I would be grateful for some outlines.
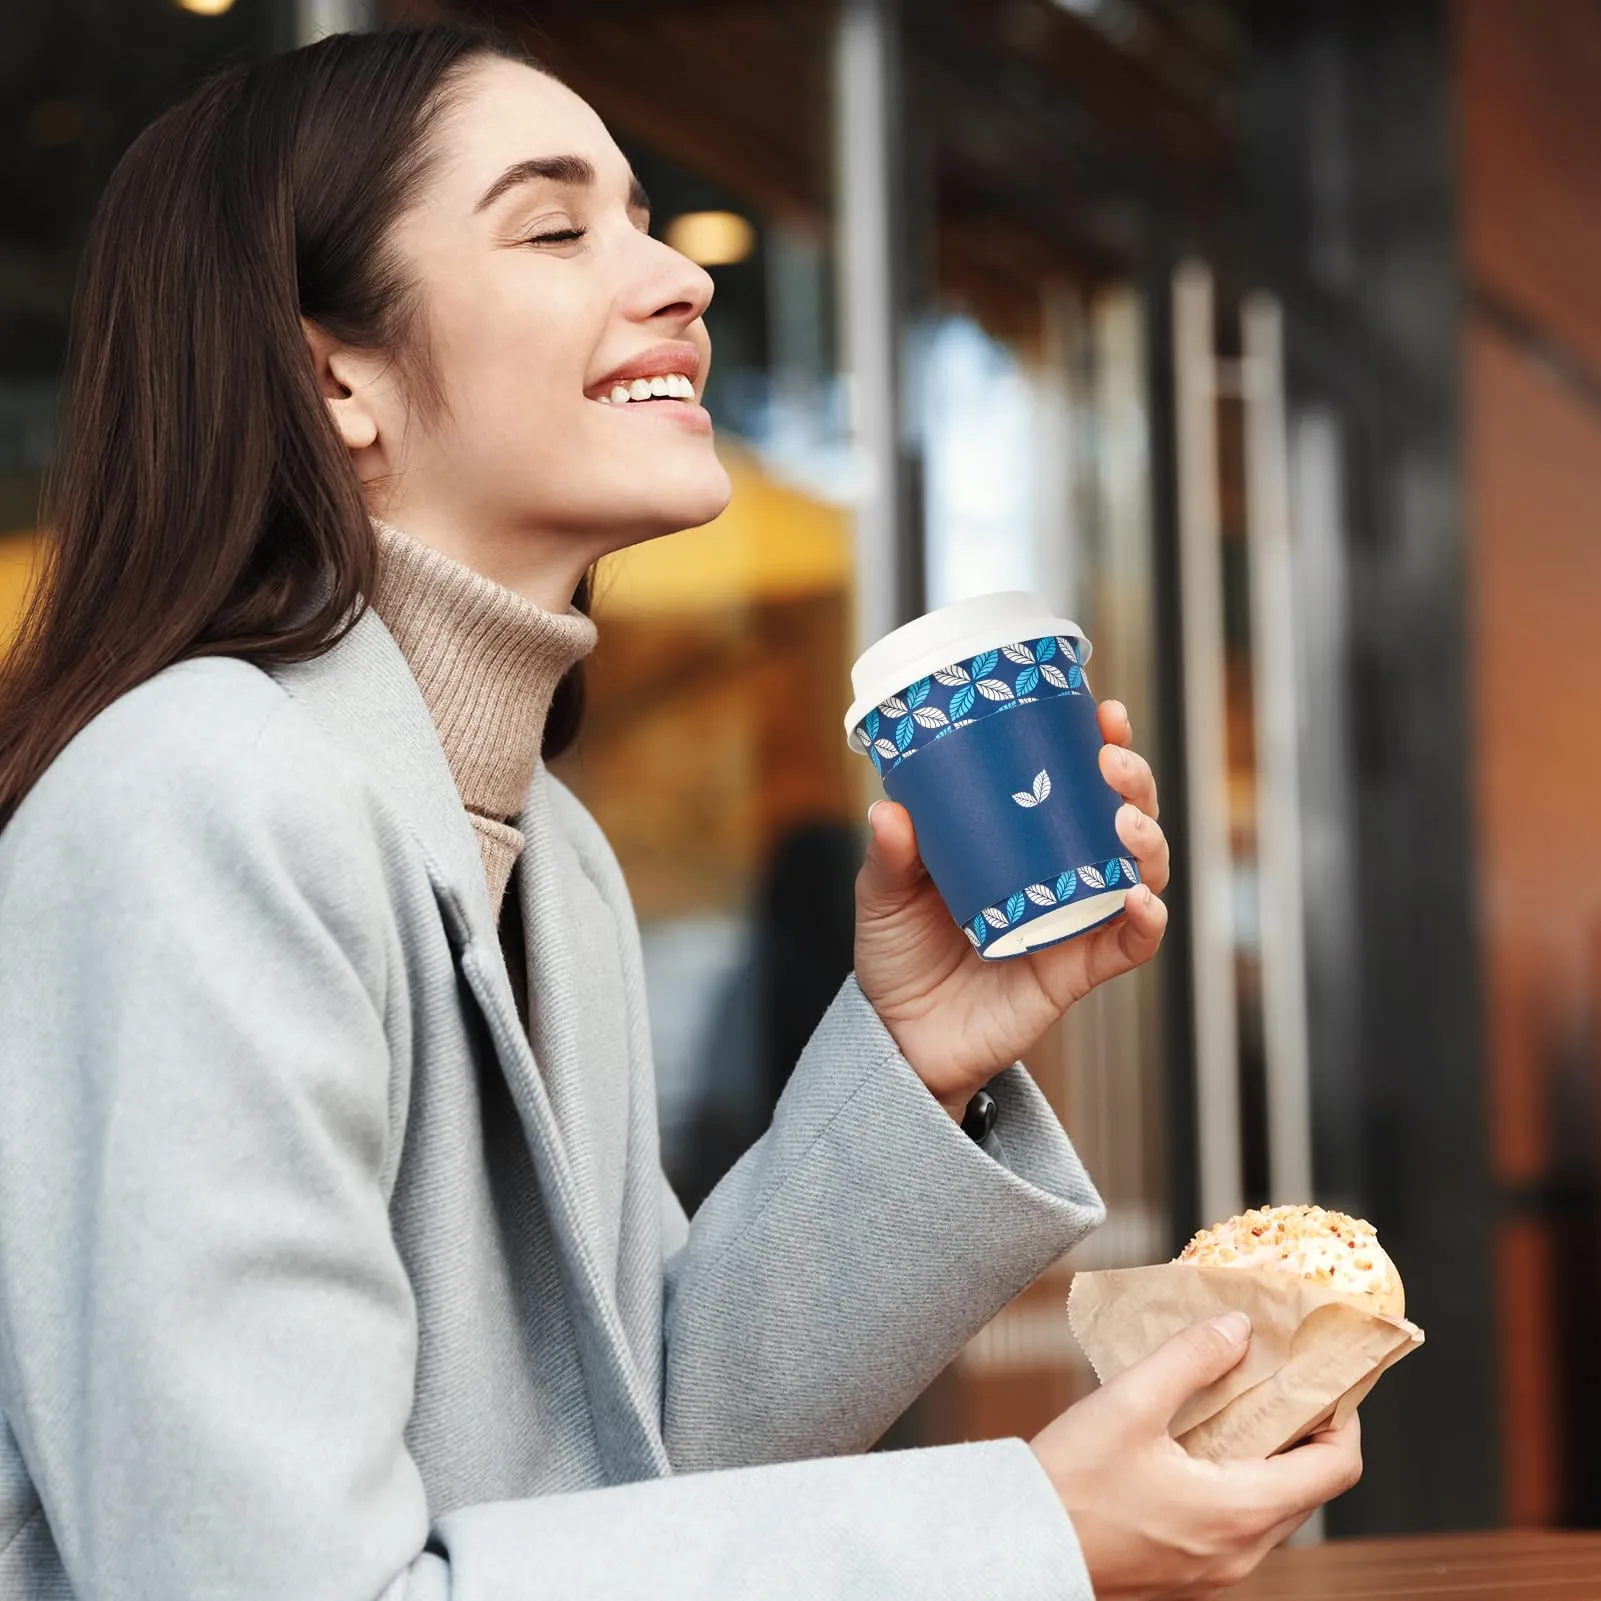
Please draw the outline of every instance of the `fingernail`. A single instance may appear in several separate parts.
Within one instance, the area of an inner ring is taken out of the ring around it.
[[[1212,1320],[1212,1326],[1218,1330],[1231,1345],[1243,1346],[1251,1335],[1251,1320],[1244,1312],[1232,1311]]]
[[[868,808],[867,817],[870,832],[873,826],[872,822],[873,814],[879,805],[883,804],[882,798],[873,802]]]

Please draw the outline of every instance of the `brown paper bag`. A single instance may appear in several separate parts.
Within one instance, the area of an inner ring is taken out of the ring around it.
[[[1408,1321],[1375,1314],[1358,1302],[1286,1273],[1168,1264],[1141,1268],[1084,1272],[1075,1275],[1068,1302],[1069,1323],[1103,1384],[1146,1356],[1183,1328],[1236,1309],[1251,1316],[1253,1336],[1246,1355],[1236,1368],[1188,1402],[1172,1422],[1171,1432],[1192,1454],[1214,1460],[1272,1455],[1319,1428],[1342,1425],[1387,1368],[1423,1343],[1423,1331]]]

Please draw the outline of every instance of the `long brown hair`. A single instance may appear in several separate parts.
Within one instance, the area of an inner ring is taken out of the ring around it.
[[[80,271],[66,373],[62,439],[45,494],[45,562],[0,683],[0,827],[71,738],[122,694],[180,659],[229,654],[264,665],[307,659],[331,648],[355,622],[371,586],[377,548],[355,471],[320,398],[300,319],[309,318],[343,342],[392,352],[425,403],[430,387],[416,293],[386,246],[391,227],[429,172],[433,130],[466,66],[485,55],[525,59],[492,33],[448,24],[336,37],[258,64],[224,72],[146,129],[117,165],[92,223]],[[576,735],[584,687],[577,671],[559,689],[545,739],[549,756]]]

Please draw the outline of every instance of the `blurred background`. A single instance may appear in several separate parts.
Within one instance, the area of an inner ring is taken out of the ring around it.
[[[762,1127],[798,1049],[851,964],[851,887],[873,775],[842,743],[849,663],[859,645],[928,605],[999,587],[1036,587],[1091,634],[1098,692],[1123,698],[1160,776],[1177,865],[1172,936],[1158,964],[1080,1005],[1029,1061],[1109,1199],[1109,1224],[980,1334],[887,1443],[1029,1433],[1091,1385],[1061,1307],[1073,1269],[1166,1259],[1195,1228],[1254,1202],[1314,1199],[1368,1216],[1400,1264],[1430,1344],[1366,1405],[1367,1479],[1328,1515],[1331,1533],[1601,1522],[1601,738],[1601,97],[1601,3],[1579,0],[527,0],[0,0],[0,641],[28,580],[77,250],[106,174],[137,130],[211,71],[340,29],[449,13],[492,18],[552,66],[606,116],[654,198],[657,228],[716,277],[710,399],[737,496],[718,523],[614,560],[602,576],[590,722],[564,773],[598,814],[622,858],[644,926],[669,1172],[692,1205]]]

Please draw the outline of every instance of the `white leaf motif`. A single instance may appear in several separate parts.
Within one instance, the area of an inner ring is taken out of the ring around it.
[[[1032,808],[1040,804],[1035,796],[1027,792],[1014,792],[1012,798],[1017,805],[1024,808]]]
[[[888,759],[896,759],[900,753],[892,740],[881,738],[874,742],[873,748],[882,756]]]
[[[952,665],[934,673],[934,677],[937,682],[948,687],[955,687],[967,684],[971,680],[967,671],[962,665]]]
[[[1043,803],[1050,796],[1052,789],[1051,781],[1048,772],[1042,769],[1036,776],[1033,782],[1033,794],[1037,803]]]
[[[999,679],[982,679],[976,685],[978,692],[988,700],[999,702],[1014,699],[1012,687]]]
[[[1020,664],[1032,664],[1035,660],[1034,654],[1031,648],[1024,644],[1014,644],[1003,647],[1003,653],[1008,660]]]
[[[970,926],[963,924],[963,931],[975,949],[981,948],[979,939]]]
[[[1081,881],[1092,889],[1101,890],[1105,888],[1104,878],[1096,868],[1086,866],[1078,870],[1078,875]]]
[[[1065,674],[1053,664],[1047,663],[1041,665],[1041,674],[1054,688],[1066,690],[1069,686]]]
[[[1025,888],[1025,894],[1030,901],[1039,906],[1047,906],[1055,904],[1056,898],[1052,890],[1044,884],[1031,884]]]
[[[923,728],[943,728],[948,722],[947,714],[937,707],[923,706],[914,711],[912,715],[916,724]]]
[[[904,701],[899,696],[894,696],[880,703],[879,710],[886,716],[898,718],[906,715],[908,709]]]
[[[953,728],[963,728],[971,725],[974,719],[970,718],[958,719],[953,725]]]
[[[1123,874],[1127,882],[1131,885],[1135,883],[1136,879],[1136,874],[1133,865],[1126,859],[1120,859],[1120,863]]]
[[[1008,926],[1004,912],[996,908],[984,908],[982,915],[986,922],[993,928],[1002,929]]]

